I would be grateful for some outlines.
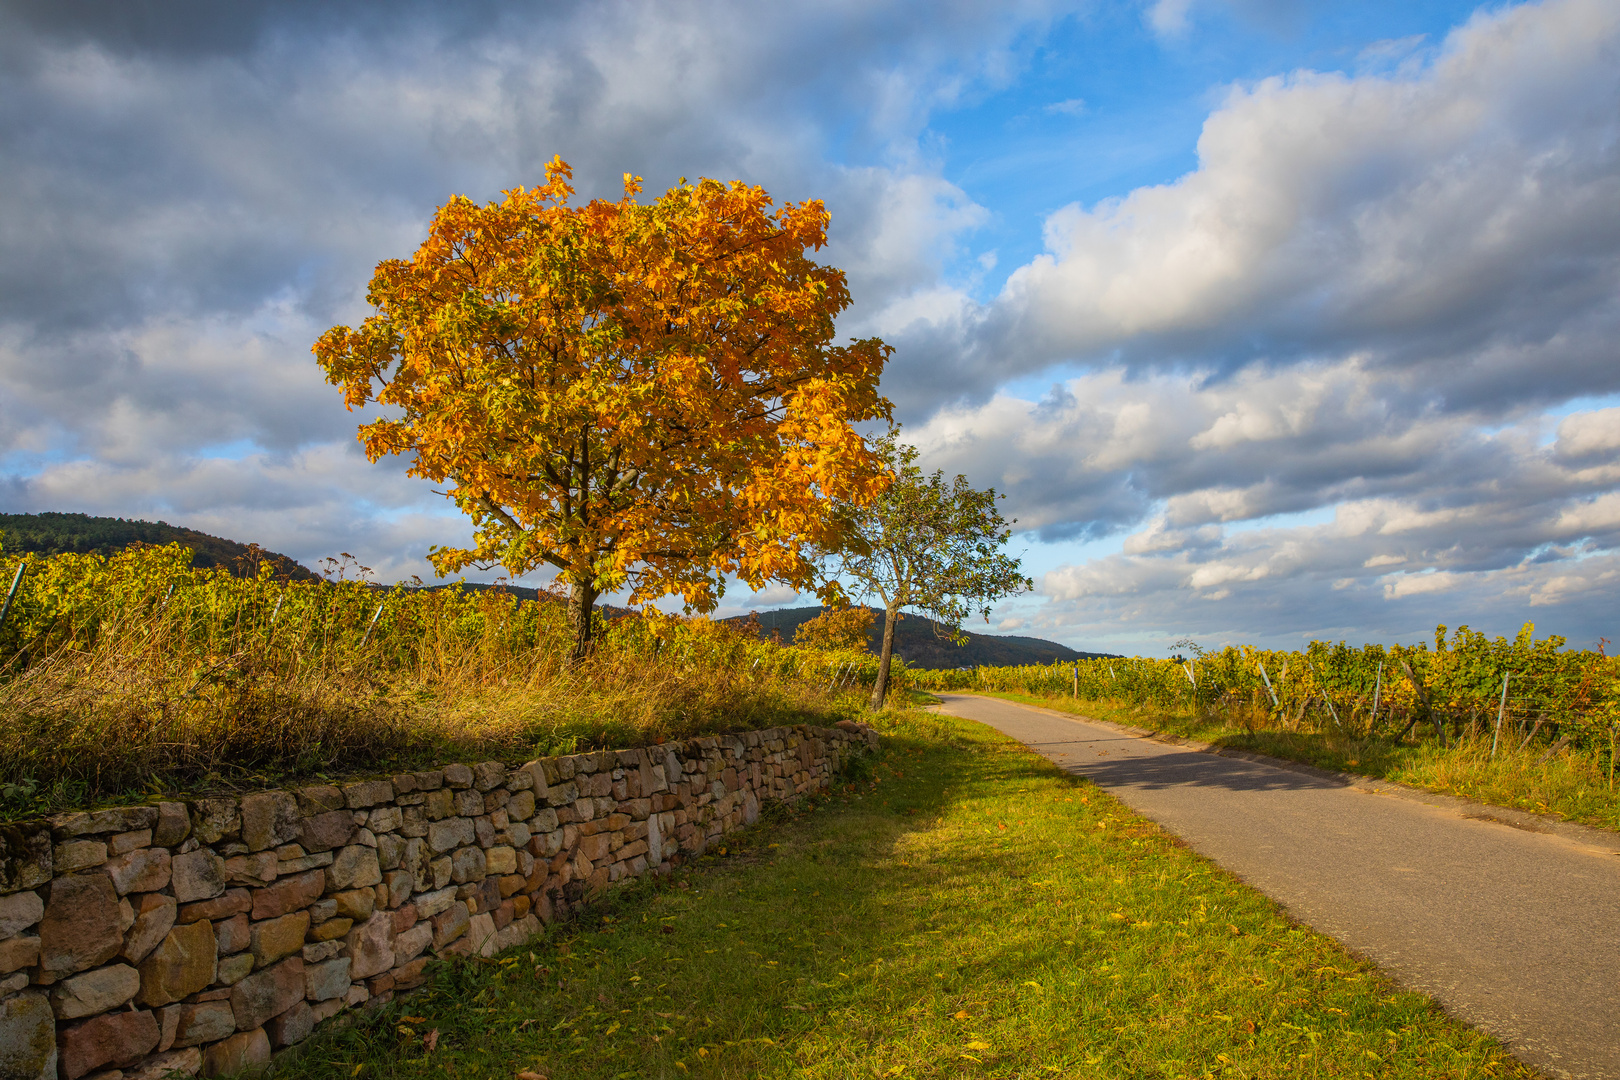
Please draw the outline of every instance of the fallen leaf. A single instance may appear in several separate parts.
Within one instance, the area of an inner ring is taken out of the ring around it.
[[[431,1053],[435,1050],[439,1037],[439,1030],[435,1028],[426,1033],[423,1038],[423,1043],[426,1050]]]
[[[992,1048],[990,1043],[978,1040],[974,1040],[966,1044],[966,1048],[972,1050],[986,1050]]]

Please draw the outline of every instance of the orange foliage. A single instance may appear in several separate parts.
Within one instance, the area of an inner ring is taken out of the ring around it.
[[[627,174],[623,199],[570,208],[569,166],[556,158],[540,188],[515,188],[485,207],[458,195],[440,209],[414,258],[379,263],[368,296],[377,311],[358,328],[333,327],[313,347],[319,362],[352,409],[381,404],[386,415],[359,428],[369,458],[409,454],[412,474],[437,482],[475,524],[475,547],[434,549],[429,556],[440,573],[499,562],[516,576],[549,563],[572,588],[581,650],[588,643],[590,606],[599,592],[629,586],[633,604],[677,593],[691,609],[712,610],[729,574],[757,588],[775,580],[802,589],[818,585],[812,553],[840,546],[845,532],[834,503],[867,501],[882,489],[887,474],[853,425],[891,415],[876,386],[890,348],[875,338],[834,346],[834,317],[850,303],[843,273],[805,256],[824,244],[828,215],[819,201],[773,206],[763,189],[709,180],[681,184],[647,206],[634,201],[641,181]]]

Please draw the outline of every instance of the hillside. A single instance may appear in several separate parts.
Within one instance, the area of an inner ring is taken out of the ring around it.
[[[933,623],[925,618],[908,614],[896,627],[895,652],[910,664],[921,668],[942,669],[960,667],[1046,664],[1054,661],[1106,657],[1114,654],[1077,651],[1052,641],[1032,637],[986,635],[968,631],[968,644],[958,646],[937,634]],[[817,606],[765,612],[756,617],[767,635],[779,630],[783,643],[789,643],[799,625],[821,614],[823,607]],[[883,615],[881,609],[874,608],[874,622],[869,637],[869,646],[874,653],[880,649]],[[741,623],[747,619],[738,618],[726,621]]]
[[[0,514],[0,523],[5,551],[47,555],[63,553],[113,555],[133,543],[159,545],[178,543],[193,550],[193,566],[201,568],[221,566],[236,574],[255,571],[258,563],[250,558],[250,546],[168,523],[108,517],[93,517],[85,514],[48,512],[36,514]],[[257,560],[268,560],[294,579],[313,579],[317,575],[287,556],[258,549]]]

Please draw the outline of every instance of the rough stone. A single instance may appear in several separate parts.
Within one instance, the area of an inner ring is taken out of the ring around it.
[[[404,858],[408,840],[401,835],[393,833],[384,833],[377,837],[378,842],[377,849],[380,866],[385,873],[399,868]]]
[[[203,1050],[202,1072],[203,1077],[211,1077],[261,1071],[271,1061],[271,1045],[267,1034],[261,1027],[250,1031],[244,1031]]]
[[[26,891],[0,897],[0,939],[13,937],[31,928],[43,918],[45,905],[36,892]]]
[[[293,794],[299,810],[305,817],[311,817],[331,811],[344,809],[345,803],[341,790],[333,785],[316,785],[297,789]]]
[[[301,951],[310,923],[308,911],[297,911],[272,919],[255,923],[251,926],[249,947],[258,967],[265,967],[281,958]]]
[[[64,1080],[73,1080],[103,1066],[110,1065],[117,1068],[136,1064],[157,1046],[161,1034],[156,1017],[149,1011],[120,1011],[102,1014],[63,1031],[59,1037],[60,1049],[59,1069]]]
[[[298,839],[301,823],[295,800],[290,794],[277,791],[244,796],[241,801],[242,841],[250,851],[260,851]]]
[[[296,1044],[309,1036],[314,1029],[315,1019],[310,1005],[304,1001],[299,1001],[269,1022],[265,1029],[273,1046],[278,1048]]]
[[[349,843],[356,829],[352,813],[342,809],[325,812],[306,818],[302,824],[302,843],[307,852],[326,852]]]
[[[226,920],[222,920],[214,924],[215,928],[217,951],[222,956],[238,953],[249,948],[251,941],[251,925],[247,915],[243,913]]]
[[[328,866],[333,862],[333,855],[329,852],[319,852],[302,857],[278,861],[277,868],[279,876],[288,876],[317,868]]]
[[[373,886],[382,882],[382,874],[376,851],[371,848],[360,845],[350,845],[338,851],[331,866],[326,869],[326,891],[333,891]]]
[[[138,897],[139,906],[133,923],[125,935],[121,956],[132,964],[139,963],[161,942],[175,924],[177,912],[176,900],[172,897],[155,893],[147,893]]]
[[[484,813],[484,797],[474,788],[456,792],[454,799],[454,807],[456,815],[472,818],[476,818]]]
[[[486,861],[486,872],[491,875],[504,875],[516,872],[517,864],[517,854],[514,848],[507,846],[497,846],[491,848],[485,853]]]
[[[0,1077],[19,1080],[57,1080],[57,1043],[53,1012],[45,996],[39,993],[24,993],[0,1002]]]
[[[257,887],[274,882],[278,876],[278,859],[274,851],[262,851],[226,859],[224,867],[227,884],[238,886]]]
[[[212,924],[205,920],[177,926],[168,933],[161,944],[140,964],[141,984],[140,1000],[143,1004],[154,1006],[168,1005],[204,988],[214,981],[217,969],[217,950]]]
[[[49,901],[40,924],[41,966],[49,973],[60,976],[98,966],[117,955],[123,947],[123,934],[120,927],[118,897],[111,878],[103,872],[61,877],[52,882]]]
[[[64,838],[92,834],[128,832],[151,828],[157,822],[158,812],[157,807],[139,806],[113,808],[90,812],[78,812],[54,816],[50,820],[57,835]]]
[[[423,921],[406,930],[395,937],[393,945],[393,965],[397,967],[407,963],[420,954],[433,940],[434,930],[431,922]]]
[[[329,918],[311,930],[308,937],[316,943],[331,941],[345,936],[353,924],[353,920],[346,918]]]
[[[375,893],[370,889],[353,889],[338,893],[331,898],[336,902],[336,914],[341,917],[345,917],[358,921],[363,921],[370,918],[375,908]]]
[[[58,1019],[68,1020],[90,1016],[118,1008],[133,998],[140,988],[140,975],[134,968],[123,964],[117,964],[86,972],[69,978],[56,985],[51,991],[52,1007]]]
[[[372,810],[368,818],[367,825],[374,833],[380,834],[395,831],[403,825],[403,812],[398,806],[384,806]]]
[[[230,1004],[224,1000],[178,1006],[178,1021],[172,1046],[188,1047],[216,1041],[229,1037],[236,1031],[234,1015]]]
[[[202,919],[218,919],[251,910],[253,904],[251,894],[247,889],[230,889],[222,895],[194,903],[184,903],[177,914],[177,921],[183,923],[192,922]]]
[[[214,898],[226,889],[225,870],[225,861],[207,849],[199,849],[188,853],[174,857],[171,864],[171,881],[175,898],[180,904]]]
[[[351,978],[358,980],[368,978],[392,967],[392,918],[385,912],[379,912],[363,923],[357,925],[351,930],[346,939],[352,964]]]
[[[394,985],[397,990],[409,989],[419,986],[426,981],[425,969],[430,959],[426,957],[420,957],[395,969],[391,973],[394,979]]]
[[[440,854],[458,847],[474,843],[476,839],[475,827],[471,819],[456,816],[430,823],[427,839],[429,847],[433,853]]]
[[[244,979],[233,987],[229,998],[238,1030],[247,1030],[258,1027],[304,998],[304,961],[298,957],[289,958]]]
[[[252,914],[255,920],[277,917],[292,911],[308,907],[318,899],[326,889],[326,871],[316,869],[288,878],[277,880],[274,885],[254,890],[252,896]]]
[[[196,1076],[202,1067],[202,1053],[196,1046],[160,1053],[142,1062],[136,1071],[124,1074],[124,1080],[162,1080]]]
[[[111,837],[108,842],[108,852],[113,855],[120,855],[136,849],[152,846],[152,829],[143,829],[135,831],[117,834]]]
[[[470,917],[468,931],[468,938],[475,953],[482,956],[492,956],[495,950],[496,927],[490,913],[480,913]]]
[[[177,802],[160,802],[157,807],[157,819],[153,826],[151,842],[159,846],[172,847],[179,845],[186,837],[191,829],[189,814],[184,804]]]
[[[105,864],[109,856],[107,844],[97,840],[73,839],[54,846],[53,853],[53,871],[57,874],[64,874]]]
[[[254,966],[253,955],[247,951],[219,959],[216,976],[216,982],[224,986],[233,986],[251,973]]]
[[[340,955],[345,947],[344,942],[334,940],[307,944],[303,947],[301,955],[307,964],[320,963]]]
[[[200,844],[209,845],[239,834],[241,826],[241,816],[235,800],[228,798],[203,798],[190,803],[190,812],[193,834]]]
[[[351,985],[351,957],[341,957],[312,964],[305,962],[305,998],[310,1001],[323,1001],[344,996]]]
[[[434,929],[433,948],[442,949],[466,932],[470,923],[470,913],[466,904],[460,901],[456,901],[448,906],[444,911],[432,918],[431,923]]]
[[[5,974],[38,964],[41,950],[41,939],[36,936],[19,936],[0,941],[0,974]]]
[[[460,764],[448,765],[443,769],[444,783],[452,789],[464,789],[472,786],[474,777],[472,771],[468,766]]]
[[[462,883],[481,881],[485,877],[487,863],[484,851],[476,846],[470,846],[459,849],[453,853],[451,873],[454,881]]]
[[[119,895],[123,895],[133,892],[154,892],[169,886],[172,873],[170,852],[164,848],[143,848],[134,850],[108,860],[105,866],[106,873],[110,876]]]
[[[413,903],[420,918],[430,918],[439,914],[449,908],[455,900],[456,888],[448,887],[442,889],[417,896]]]
[[[0,825],[0,895],[33,888],[50,881],[53,873],[53,853],[52,836],[49,829],[39,825],[30,826]]]

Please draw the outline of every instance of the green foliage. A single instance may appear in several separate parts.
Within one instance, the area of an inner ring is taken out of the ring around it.
[[[46,513],[32,514],[0,514],[0,529],[6,553],[31,555],[90,554],[110,556],[135,543],[158,546],[178,543],[193,551],[193,565],[200,568],[219,566],[241,575],[257,574],[259,565],[268,560],[277,574],[312,580],[316,575],[286,556],[163,522],[91,516],[80,513]]]

